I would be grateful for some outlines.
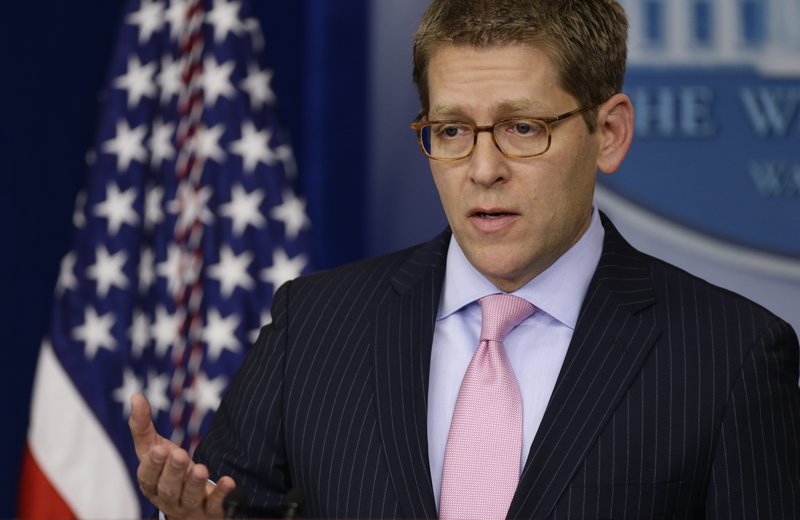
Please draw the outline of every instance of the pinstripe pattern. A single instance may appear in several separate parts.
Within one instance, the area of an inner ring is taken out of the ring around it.
[[[292,486],[303,490],[305,513],[311,516],[354,517],[436,517],[427,459],[426,418],[427,381],[435,311],[442,282],[449,233],[443,233],[437,240],[419,248],[300,279],[283,287],[275,296],[272,324],[264,329],[220,407],[210,433],[198,449],[196,458],[208,464],[214,475],[231,474],[257,507],[275,503]]]
[[[545,416],[533,444],[509,512],[509,518],[800,518],[800,401],[797,338],[786,323],[750,302],[631,249],[605,218],[606,239],[600,264],[586,296],[576,330]],[[291,486],[303,489],[308,516],[395,518],[434,518],[436,514],[427,456],[426,417],[430,349],[449,236],[446,232],[432,242],[413,249],[299,279],[284,286],[275,297],[272,324],[265,328],[218,411],[211,431],[198,450],[195,458],[208,464],[213,475],[231,474],[259,507],[276,503]]]

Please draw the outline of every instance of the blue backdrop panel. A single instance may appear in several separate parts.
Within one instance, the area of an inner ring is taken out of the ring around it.
[[[3,290],[0,299],[0,316],[3,324],[2,361],[0,365],[0,390],[5,399],[3,426],[0,433],[0,517],[14,517],[20,457],[26,428],[33,368],[44,328],[48,320],[58,265],[69,244],[69,231],[74,197],[83,181],[85,154],[93,139],[99,88],[106,73],[121,3],[104,1],[72,3],[53,2],[8,2],[0,19],[0,41],[5,69],[1,83],[3,106],[0,122],[0,145],[2,152],[2,187],[0,191],[0,241],[3,253],[0,257]]]

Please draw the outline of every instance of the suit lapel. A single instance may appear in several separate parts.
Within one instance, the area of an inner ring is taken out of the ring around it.
[[[578,322],[556,385],[522,473],[518,489],[509,511],[508,518],[543,518],[548,516],[631,383],[659,333],[653,324],[641,318],[639,312],[655,303],[646,257],[627,244],[608,220],[604,218],[605,235],[604,248],[597,270],[589,287]]]
[[[394,291],[377,309],[374,343],[375,347],[375,379],[379,425],[390,473],[398,498],[401,517],[422,517],[435,518],[437,513],[430,476],[427,436],[427,401],[430,360],[435,317],[444,276],[445,261],[450,232],[445,232],[434,240],[415,251],[395,273],[392,279]]]

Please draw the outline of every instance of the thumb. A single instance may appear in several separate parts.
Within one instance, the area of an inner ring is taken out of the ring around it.
[[[150,405],[142,394],[137,393],[131,396],[131,414],[128,422],[135,446],[136,453],[140,460],[149,449],[159,442],[160,437],[156,431],[152,421]]]

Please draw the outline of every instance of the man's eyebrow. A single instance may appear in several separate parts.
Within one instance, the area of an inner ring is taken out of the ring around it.
[[[429,113],[457,114],[463,113],[463,109],[456,105],[436,105],[430,108]]]
[[[538,113],[547,113],[548,111],[542,103],[526,98],[519,98],[521,99],[507,100],[499,103],[495,105],[492,111],[497,112],[518,112],[522,111],[537,112],[530,115],[538,115]],[[431,108],[429,113],[434,114],[463,114],[468,111],[461,106],[457,105],[436,105]]]
[[[497,110],[502,111],[514,111],[512,112],[527,110],[527,111],[534,110],[540,111],[544,109],[542,103],[525,98],[521,99],[511,100],[505,101],[497,105]]]

